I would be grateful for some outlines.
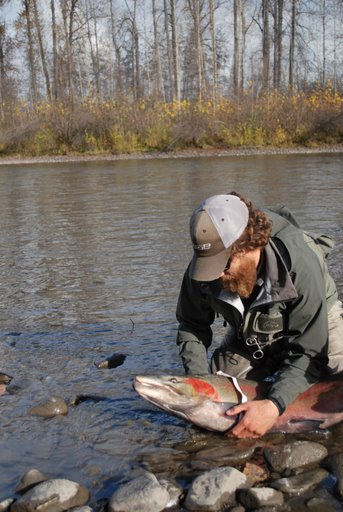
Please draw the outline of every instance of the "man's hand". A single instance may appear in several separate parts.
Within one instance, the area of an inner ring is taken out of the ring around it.
[[[231,408],[225,413],[229,416],[233,416],[244,412],[244,416],[234,428],[229,433],[239,438],[256,438],[265,434],[274,424],[279,416],[279,411],[276,405],[270,400],[267,399],[263,400],[249,401]]]

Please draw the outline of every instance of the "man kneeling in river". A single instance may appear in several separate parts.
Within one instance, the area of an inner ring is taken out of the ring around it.
[[[324,235],[318,236],[303,231],[286,206],[275,210],[259,210],[239,194],[233,193],[213,196],[205,200],[193,213],[190,220],[190,231],[194,253],[183,279],[177,307],[179,326],[177,341],[186,373],[200,375],[220,370],[235,377],[273,381],[266,399],[250,401],[234,407],[226,414],[233,415],[244,413],[242,418],[232,430],[232,434],[240,438],[261,436],[271,428],[285,409],[297,396],[323,377],[343,372],[343,329],[342,304],[338,299],[336,286],[328,271],[326,258],[332,247],[332,241]],[[214,352],[209,367],[207,353],[212,341],[212,325],[216,315],[221,314],[228,328],[224,341]]]

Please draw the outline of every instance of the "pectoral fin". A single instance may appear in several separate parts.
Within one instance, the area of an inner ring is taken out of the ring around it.
[[[327,427],[322,419],[318,420],[304,419],[298,420],[292,420],[288,422],[284,425],[280,425],[279,427],[275,428],[275,431],[280,431],[286,433],[293,433],[308,432],[322,430],[326,429]],[[274,432],[274,429],[270,430]]]

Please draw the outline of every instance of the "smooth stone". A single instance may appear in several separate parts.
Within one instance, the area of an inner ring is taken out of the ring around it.
[[[15,492],[22,493],[28,491],[31,487],[49,479],[49,477],[43,474],[43,473],[36,469],[31,469],[25,473],[18,484],[15,489]]]
[[[329,465],[330,469],[334,475],[337,479],[337,482],[335,486],[335,491],[338,497],[342,500],[343,500],[343,453],[339,453],[339,454],[334,455],[329,458]]]
[[[92,508],[88,506],[79,506],[81,507],[76,507],[69,509],[69,512],[92,512]]]
[[[253,486],[258,483],[266,481],[269,477],[269,472],[262,466],[253,463],[247,462],[243,470],[243,474],[246,476],[248,481],[251,486]]]
[[[291,470],[314,463],[318,463],[327,456],[328,452],[325,446],[318,443],[306,441],[295,441],[297,442],[286,444],[283,446],[276,446],[264,449],[264,456],[268,465],[272,468],[272,470],[282,474],[286,470]]]
[[[293,496],[299,496],[303,494],[319,483],[330,474],[327,472],[329,471],[319,468],[294,476],[286,478],[282,478],[275,481],[269,484],[274,488],[287,494]]]
[[[62,512],[71,508],[85,505],[89,498],[90,494],[86,488],[75,482],[65,479],[50,479],[37,485],[28,491],[11,506],[11,512]]]
[[[240,504],[241,504],[249,510],[266,506],[279,506],[283,504],[284,500],[282,492],[269,487],[260,487],[262,488],[240,489],[237,492],[237,498]]]
[[[159,482],[162,487],[166,489],[169,494],[169,498],[170,498],[165,508],[170,508],[178,506],[184,494],[183,490],[180,486],[173,482],[165,479],[163,479],[159,480]]]
[[[108,505],[108,512],[131,512],[135,511],[144,512],[161,512],[167,505],[170,500],[169,492],[161,485],[153,474],[148,472],[134,479],[120,487],[110,498]]]
[[[112,369],[117,367],[123,364],[126,358],[126,355],[121,353],[115,353],[109,357],[99,362],[94,363],[97,368],[102,369]]]
[[[59,397],[52,397],[46,402],[41,404],[34,407],[29,410],[29,415],[36,415],[41,417],[50,418],[54,417],[58,415],[66,415],[68,412],[68,406],[66,402],[63,398]]]
[[[197,512],[205,511],[208,512],[216,512],[221,510],[225,506],[235,505],[235,494],[237,489],[247,485],[247,479],[245,475],[233,467],[223,467],[208,471],[197,477],[193,481],[188,491],[185,502],[185,506],[187,510]]]
[[[8,385],[12,381],[13,377],[7,374],[0,372],[0,384]]]
[[[12,504],[14,503],[15,499],[13,498],[8,498],[0,502],[0,512],[7,512]]]

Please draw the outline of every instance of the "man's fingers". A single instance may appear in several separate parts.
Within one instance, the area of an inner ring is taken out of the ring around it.
[[[230,415],[236,415],[247,410],[247,408],[246,404],[242,404],[235,406],[231,408],[226,411],[226,415],[232,416]]]

